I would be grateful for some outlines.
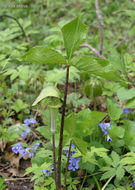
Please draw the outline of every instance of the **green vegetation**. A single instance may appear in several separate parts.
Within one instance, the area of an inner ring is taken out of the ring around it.
[[[0,23],[0,95],[0,167],[0,189],[9,188],[14,189],[17,180],[24,180],[24,185],[35,190],[61,190],[65,189],[70,190],[132,190],[135,186],[135,90],[134,86],[135,64],[134,42],[135,34],[135,0],[130,2],[126,0],[117,1],[105,0],[100,1],[96,0],[71,0],[63,2],[62,0],[32,1],[21,0],[7,1],[2,0],[1,4]],[[28,184],[25,184],[25,180],[28,180]],[[18,185],[22,187],[22,182]]]

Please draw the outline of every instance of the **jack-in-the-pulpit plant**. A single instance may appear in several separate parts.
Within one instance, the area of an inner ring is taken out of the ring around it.
[[[90,163],[89,170],[91,173],[94,169],[92,165],[93,164],[97,165],[100,169],[100,165],[96,159],[95,155],[103,161],[107,163],[109,160],[107,154],[107,150],[100,145],[98,147],[98,133],[101,129],[104,135],[102,139],[106,138],[106,142],[111,146],[111,143],[114,142],[115,135],[111,132],[112,128],[111,124],[106,122],[101,122],[108,115],[105,113],[97,112],[96,110],[92,112],[88,109],[84,109],[77,113],[70,113],[66,112],[66,106],[69,83],[70,83],[70,66],[74,67],[80,71],[80,73],[87,74],[87,76],[95,76],[103,79],[104,80],[110,80],[124,84],[125,84],[125,81],[108,61],[104,59],[99,58],[95,58],[88,55],[79,55],[77,51],[81,44],[86,40],[87,34],[87,28],[81,21],[79,17],[78,17],[65,25],[61,28],[64,44],[64,48],[66,52],[66,56],[55,50],[47,47],[39,46],[34,47],[27,52],[23,57],[25,61],[34,63],[39,64],[56,65],[58,66],[62,65],[66,67],[64,93],[62,88],[56,83],[47,83],[45,88],[41,92],[33,104],[34,107],[42,101],[47,110],[49,110],[50,120],[49,126],[52,137],[53,163],[51,164],[48,156],[48,163],[44,163],[41,167],[41,175],[43,174],[51,180],[51,175],[54,174],[55,188],[57,190],[61,190],[63,186],[66,189],[68,183],[67,176],[69,179],[68,171],[75,172],[79,169],[79,165],[82,161],[85,166]],[[110,117],[113,121],[120,118],[122,110],[113,99],[109,98],[107,100],[107,106],[109,111]],[[65,154],[67,159],[64,170],[64,175],[62,172],[62,160],[63,153]],[[112,104],[119,113],[116,115],[115,113],[111,114],[112,112]],[[61,119],[57,127],[57,116],[61,114]],[[16,152],[20,151],[20,144],[13,150]],[[85,141],[85,137],[89,135],[90,136],[90,140]],[[23,135],[24,139],[29,131],[25,131]],[[28,126],[30,121],[26,121],[26,126]],[[90,147],[87,142],[91,143],[93,142]],[[110,180],[117,174],[114,174],[111,179],[110,175]],[[33,168],[38,168],[34,164]],[[54,182],[51,181],[48,185]],[[56,141],[56,136],[57,137],[57,144]],[[34,173],[36,170],[33,169]],[[89,91],[86,92],[89,94]],[[127,110],[123,112],[127,112]],[[59,143],[58,141],[59,136]]]

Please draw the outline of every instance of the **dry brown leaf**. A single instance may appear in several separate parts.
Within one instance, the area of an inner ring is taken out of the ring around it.
[[[17,157],[13,154],[15,153],[10,152],[12,153],[10,153],[5,156],[6,160],[7,158],[13,167],[14,165],[18,170],[19,166],[20,160],[22,157],[19,153],[19,155],[17,155]]]
[[[6,171],[11,174],[13,176],[19,176],[19,172],[17,168],[11,168]]]

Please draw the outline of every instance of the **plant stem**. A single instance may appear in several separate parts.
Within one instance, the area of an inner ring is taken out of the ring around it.
[[[82,190],[84,184],[86,179],[87,172],[87,170],[83,179],[82,186],[81,184],[80,190]]]
[[[66,103],[67,95],[68,87],[69,71],[69,65],[67,65],[66,77],[66,81],[64,94],[64,98],[62,113],[61,126],[60,133],[59,146],[58,161],[58,168],[57,173],[58,171],[58,177],[57,181],[58,185],[58,188],[61,189],[61,160],[62,148],[63,138],[64,122],[65,113]]]
[[[93,177],[96,183],[98,190],[101,190],[99,183],[96,177],[94,175]]]
[[[56,169],[56,162],[55,149],[55,135],[56,134],[52,133],[52,137],[53,147],[53,159],[54,173],[54,177],[56,188],[56,190],[58,185],[57,184]]]
[[[71,150],[72,140],[70,140],[70,143],[68,155],[66,167],[64,179],[64,184],[66,188],[66,182],[68,169],[70,156]]]
[[[111,176],[102,188],[101,190],[105,190],[105,189],[110,182],[114,176],[112,176],[112,178]]]

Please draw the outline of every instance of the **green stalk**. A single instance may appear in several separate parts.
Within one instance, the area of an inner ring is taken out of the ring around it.
[[[105,190],[105,189],[110,182],[114,176],[112,176],[112,178],[111,176],[102,188],[101,190]]]
[[[97,186],[98,190],[101,190],[99,183],[96,177],[94,175],[93,177]]]
[[[50,130],[52,134],[52,138],[53,148],[53,159],[54,173],[54,177],[56,188],[57,190],[58,188],[58,186],[56,172],[56,162],[55,147],[55,133],[57,125],[57,118],[58,108],[56,108],[51,106],[49,107],[50,115]]]
[[[49,107],[50,115],[50,129],[51,133],[55,133],[57,124],[57,118],[58,108],[53,107]]]

